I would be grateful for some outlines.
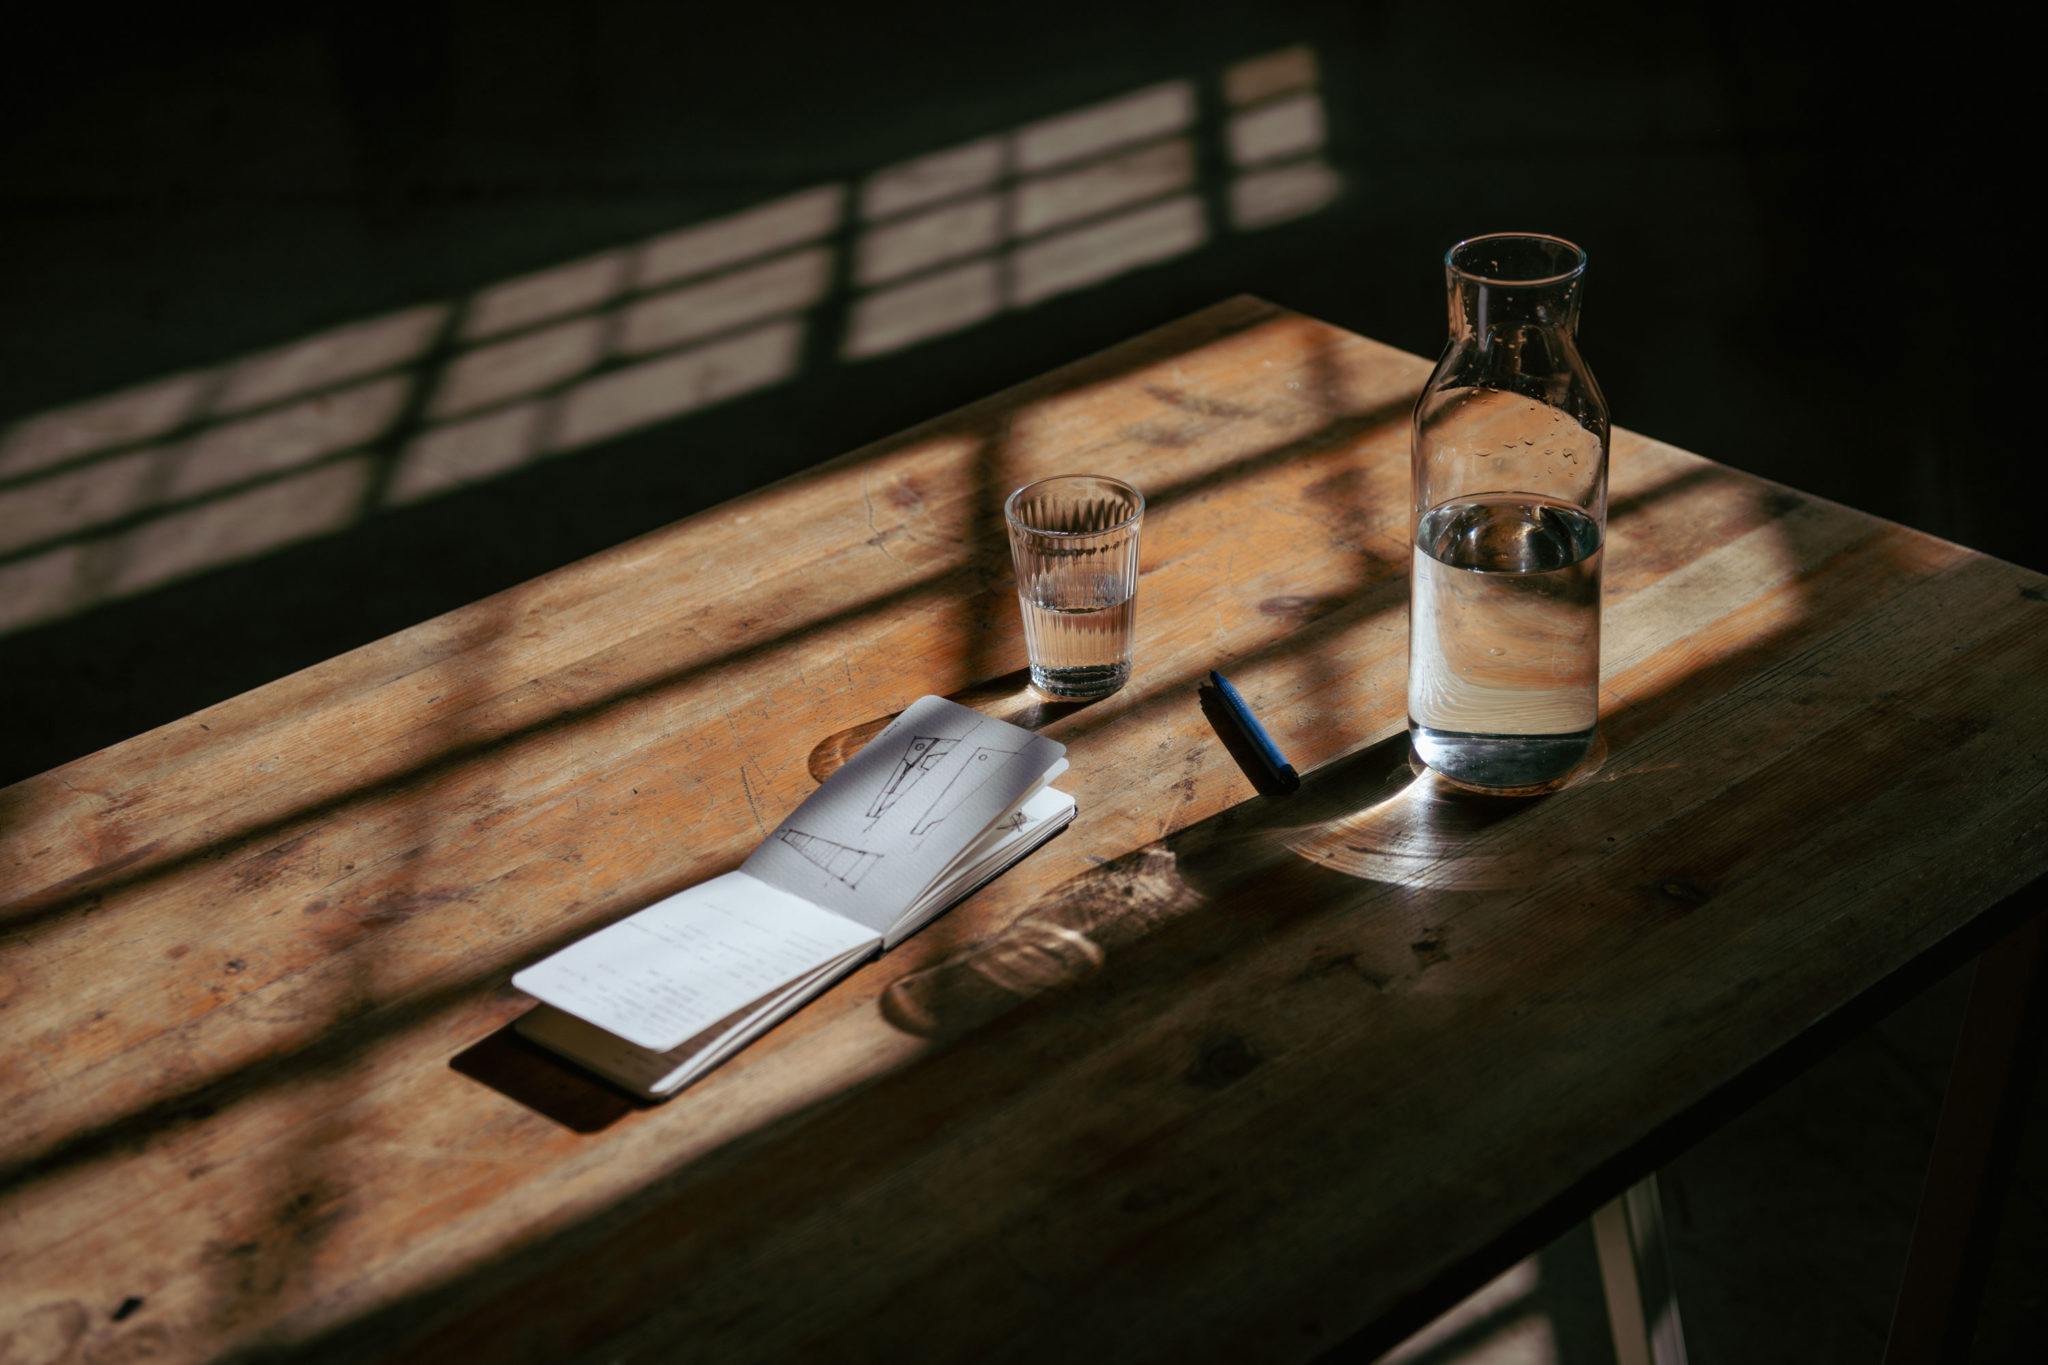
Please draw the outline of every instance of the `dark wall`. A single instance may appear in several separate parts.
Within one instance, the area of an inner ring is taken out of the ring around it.
[[[2029,380],[2010,277],[2026,260],[2000,240],[2008,182],[2018,179],[2016,56],[1978,50],[1976,34],[1891,32],[1807,19],[1739,20],[1728,6],[1301,4],[1222,8],[1158,4],[842,8],[426,3],[211,7],[201,15],[68,13],[14,40],[5,99],[0,424],[670,230],[1171,79],[1214,83],[1231,63],[1298,42],[1315,50],[1341,196],[1326,208],[856,366],[820,351],[790,383],[226,567],[0,636],[0,782],[36,772],[581,556],[1229,295],[1248,291],[1407,348],[1432,354],[1442,341],[1441,254],[1456,238],[1506,227],[1559,232],[1591,251],[1583,344],[1621,424],[2037,568],[2048,563],[2030,524],[2034,456],[2018,421]]]

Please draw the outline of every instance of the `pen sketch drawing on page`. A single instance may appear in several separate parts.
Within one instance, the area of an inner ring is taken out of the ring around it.
[[[910,830],[911,836],[921,836],[935,824],[956,812],[971,800],[988,778],[1001,765],[995,760],[1015,757],[1021,750],[983,746],[975,749],[967,761],[956,769],[953,776]]]
[[[796,829],[783,829],[779,837],[803,857],[849,888],[856,890],[864,873],[883,857],[882,853],[856,848]]]
[[[959,739],[929,735],[914,735],[907,745],[886,783],[876,795],[867,812],[871,826],[884,815],[957,745]]]

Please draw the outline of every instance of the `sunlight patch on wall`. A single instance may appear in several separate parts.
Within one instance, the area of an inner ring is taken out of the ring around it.
[[[64,543],[32,556],[0,565],[0,630],[16,629],[160,586],[203,570],[242,561],[308,538],[341,530],[356,521],[376,467],[370,456],[360,455],[180,509],[119,532]]]
[[[840,353],[848,361],[872,358],[985,322],[1005,308],[1025,308],[1194,251],[1212,239],[1213,227],[1199,189],[1199,149],[1192,135],[1201,103],[1194,83],[1177,80],[1022,128],[1006,139],[988,138],[884,169],[863,185],[859,202],[868,225],[856,247],[855,282],[871,291],[855,302]],[[1343,183],[1323,157],[1328,127],[1314,54],[1305,45],[1262,56],[1223,72],[1223,155],[1236,171],[1219,196],[1234,230],[1257,230],[1308,216],[1331,204]]]
[[[1195,145],[1186,134],[1198,115],[1195,85],[1176,80],[1024,127],[1005,138],[988,138],[884,169],[863,185],[860,200],[868,225],[856,245],[855,283],[870,290],[852,305],[839,354],[848,361],[877,357],[987,321],[1005,309],[1025,307],[1194,250],[1209,238],[1201,203],[1194,195],[1156,202],[1196,185]]]
[[[0,488],[0,556],[18,552],[244,484],[262,481],[367,443],[389,429],[401,410],[409,385],[402,376],[386,377],[203,429],[184,442],[129,451],[11,488]]]
[[[412,386],[403,375],[389,375],[244,419],[213,426],[193,437],[183,448],[168,453],[165,493],[178,500],[275,475],[367,443],[384,434],[398,419]]]
[[[1145,265],[1154,264],[1195,249],[1208,238],[1201,202],[1193,196],[1182,196],[1127,214],[1023,246],[1012,256],[1011,303],[1022,306],[1037,303],[1053,296],[1092,286]]]
[[[28,485],[0,492],[0,554],[16,552],[49,540],[60,539],[120,517],[147,502],[158,453],[143,451],[115,458],[90,468],[65,472]]]
[[[474,419],[443,424],[416,437],[401,454],[384,495],[389,503],[401,504],[507,473],[530,460],[541,450],[544,406],[540,401],[529,401],[498,409]]]
[[[1310,161],[1241,175],[1231,185],[1230,200],[1233,225],[1242,230],[1263,228],[1306,216],[1326,206],[1341,191],[1342,185],[1336,174],[1319,160]]]
[[[1296,47],[1246,62],[1225,73],[1225,96],[1233,111],[1224,132],[1230,160],[1238,170],[1230,185],[1228,198],[1232,226],[1240,230],[1256,230],[1307,216],[1332,203],[1344,186],[1322,155],[1328,136],[1325,109],[1317,88],[1318,70],[1312,49]]]
[[[0,564],[0,631],[9,631],[81,610],[91,602],[80,600],[86,546],[72,542],[24,560]]]
[[[832,283],[833,253],[824,247],[799,251],[760,266],[737,270],[708,281],[655,295],[626,308],[621,315],[615,350],[624,355],[643,355],[773,317],[798,312],[825,300]]]
[[[830,184],[712,223],[657,237],[639,250],[634,284],[642,290],[668,284],[814,241],[835,231],[841,219],[845,194],[843,187]]]
[[[1008,138],[988,137],[962,146],[922,156],[873,175],[861,188],[860,215],[871,222],[993,185],[1007,168]]]
[[[1015,162],[1019,172],[1038,172],[1181,131],[1192,125],[1197,114],[1194,85],[1187,81],[1173,81],[1071,113],[1028,125],[1015,134]]]
[[[237,561],[316,535],[341,529],[355,520],[375,469],[370,457],[358,456],[165,515],[96,546],[92,577],[104,579],[99,585],[106,596],[124,596],[180,578],[199,570]]]
[[[794,375],[801,353],[802,325],[794,320],[783,320],[710,344],[609,373],[585,383],[565,396],[549,450],[567,450],[629,432],[774,383]]]
[[[920,277],[910,283],[860,298],[852,309],[848,334],[842,349],[845,358],[856,359],[879,355],[970,326],[995,315],[1002,306],[1001,278],[995,261],[983,259],[946,271]]]
[[[630,264],[629,252],[618,250],[532,274],[481,291],[469,301],[462,329],[462,339],[472,342],[599,307],[625,290]]]
[[[982,195],[879,227],[864,234],[859,243],[855,278],[861,285],[872,286],[940,264],[992,250],[1003,237],[1004,204],[996,195]]]
[[[834,298],[843,299],[843,331],[815,339],[852,363],[900,351],[1197,251],[1222,229],[1254,230],[1317,212],[1344,188],[1321,155],[1328,135],[1313,52],[1300,46],[1230,67],[1215,85],[1173,80],[886,167],[853,187],[833,183],[493,284],[460,301],[429,303],[331,329],[209,369],[178,375],[23,419],[0,434],[0,632],[18,629],[347,526],[380,508],[406,505],[683,416],[795,378]],[[1204,160],[1233,168],[1228,185],[1203,185]],[[1203,126],[1221,141],[1205,153]]]
[[[1189,138],[1177,137],[1126,154],[1113,156],[1075,170],[1021,182],[1014,197],[1013,224],[1018,236],[1027,236],[1191,186],[1195,183],[1194,147]]]
[[[434,344],[451,310],[445,304],[432,304],[325,332],[227,366],[211,410],[215,414],[238,413],[396,368],[418,359]]]
[[[212,372],[180,375],[97,399],[44,413],[15,424],[0,443],[0,479],[52,468],[78,456],[89,455],[151,439],[176,428],[203,403],[218,381]]]
[[[606,326],[600,317],[584,316],[473,349],[455,358],[442,372],[440,384],[427,410],[430,418],[454,417],[552,387],[592,368],[603,356]]]

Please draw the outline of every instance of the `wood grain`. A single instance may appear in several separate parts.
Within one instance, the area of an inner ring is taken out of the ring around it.
[[[1522,803],[1464,798],[1410,771],[1403,742],[1409,411],[1425,361],[1243,298],[641,539],[0,792],[0,1360],[991,1358],[1303,1358],[1370,1323],[1388,1332],[1497,1265],[1547,1210],[1618,1187],[1620,1155],[1958,933],[2048,864],[2048,592],[2039,576],[1622,431],[1615,437],[1603,687],[1604,765],[1556,796]],[[512,970],[664,893],[735,865],[868,726],[927,692],[958,693],[1068,743],[1081,816],[1065,835],[668,1105],[558,1123],[540,1096],[582,1083],[492,1042],[528,1004],[506,984]],[[1000,500],[1027,479],[1083,469],[1127,478],[1148,494],[1134,682],[1093,706],[1036,707],[1013,675],[1023,662]],[[1196,685],[1223,667],[1308,779],[1294,798],[1258,799],[1200,713]]]

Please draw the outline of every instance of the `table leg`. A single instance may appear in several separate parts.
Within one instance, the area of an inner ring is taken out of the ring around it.
[[[1675,1288],[1671,1274],[1665,1221],[1654,1173],[1629,1188],[1622,1196],[1599,1209],[1591,1220],[1618,1365],[1684,1365],[1687,1360]]]
[[[2003,1198],[2009,1180],[2048,1000],[2039,967],[2047,915],[2042,908],[2039,884],[2021,894],[2033,896],[2034,908],[1979,958],[1943,1105],[1885,1354],[1886,1365],[1966,1360],[1988,1269]]]

